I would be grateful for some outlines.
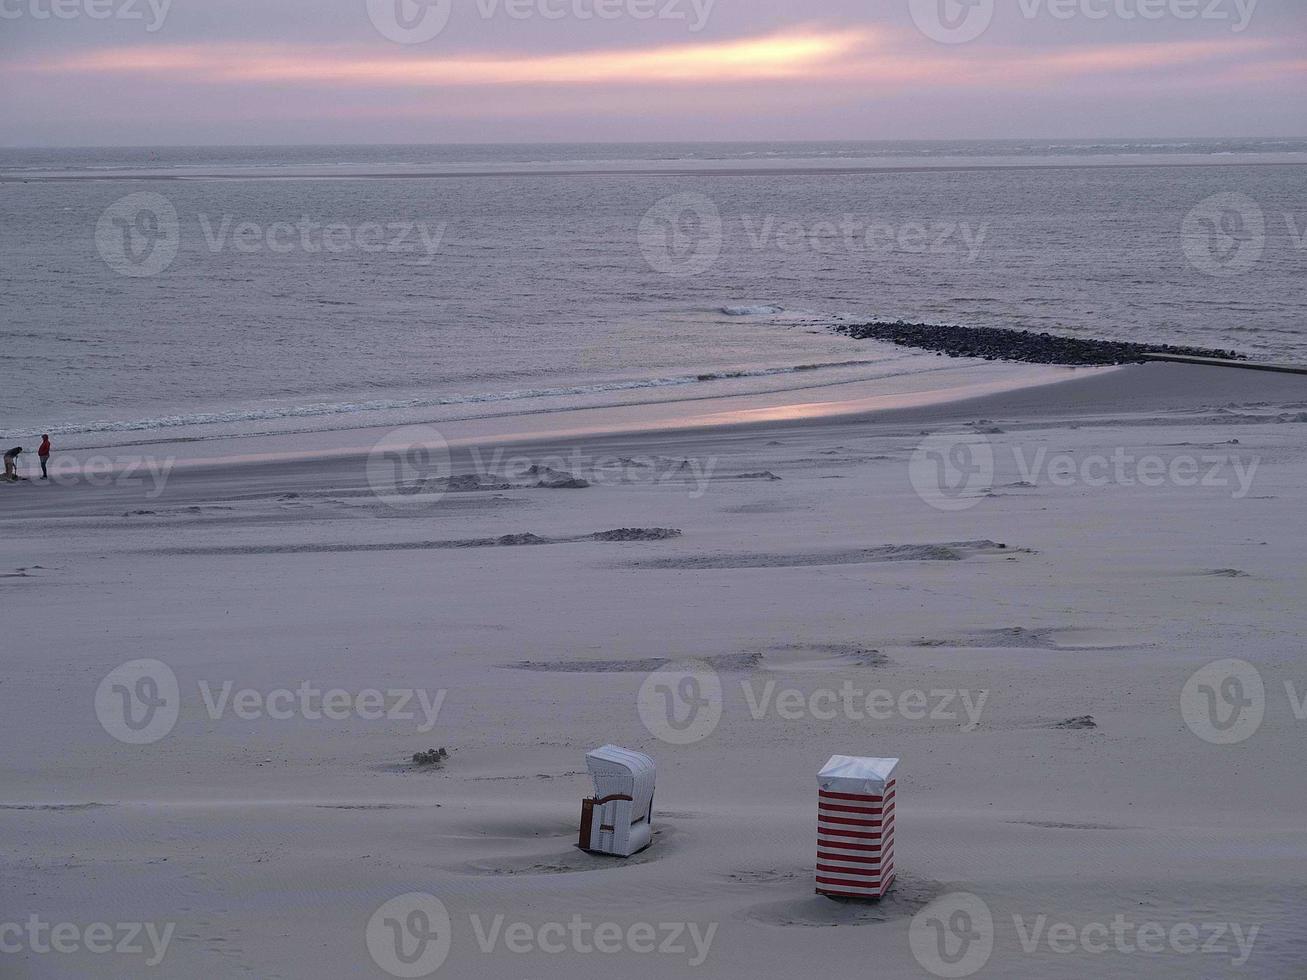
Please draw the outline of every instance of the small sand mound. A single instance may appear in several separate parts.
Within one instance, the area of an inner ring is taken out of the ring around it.
[[[940,637],[922,637],[907,645],[914,647],[972,649],[1018,649],[1060,651],[1084,651],[1122,649],[1139,644],[1136,642],[1113,642],[1119,639],[1129,639],[1100,629],[1049,627],[1014,627],[978,630]]]
[[[727,671],[749,671],[757,668],[763,659],[761,653],[745,652],[700,658],[692,661],[662,657],[631,660],[614,660],[528,661],[498,665],[503,668],[551,673],[652,673],[675,664],[701,664],[716,670]]]
[[[1112,831],[1137,829],[1125,825],[1052,821],[1008,821],[1009,823],[1043,829],[1093,831]]]
[[[813,873],[810,868],[803,868],[788,870],[772,868],[762,869],[745,869],[729,872],[724,876],[730,881],[746,884],[769,884],[810,879]]]
[[[939,882],[913,879],[900,874],[889,893],[878,901],[834,899],[810,894],[803,898],[769,902],[752,907],[745,913],[750,920],[766,925],[782,927],[826,927],[871,925],[910,918],[948,890]]]
[[[655,672],[671,662],[665,658],[647,658],[649,659],[621,661],[614,660],[598,661],[528,661],[499,665],[503,668],[548,673],[630,673],[634,672],[645,673]]]
[[[80,812],[111,807],[117,805],[111,803],[90,802],[86,803],[64,804],[0,804],[0,810],[15,811],[64,812]]]
[[[1085,715],[1060,721],[1050,726],[1054,729],[1063,730],[1093,730],[1099,727],[1092,715]]]
[[[527,474],[536,478],[535,487],[545,489],[584,489],[590,486],[589,482],[568,472],[557,470],[547,466],[534,465],[527,470]]]
[[[769,647],[759,665],[769,670],[786,672],[843,670],[860,667],[884,667],[891,663],[890,659],[880,651],[861,644],[849,643],[796,643]]]
[[[592,540],[604,542],[623,542],[660,541],[672,539],[682,536],[682,531],[678,529],[662,528],[622,528],[613,530],[593,533],[590,537]]]
[[[567,851],[532,855],[482,859],[449,866],[455,873],[472,876],[525,876],[567,874],[626,869],[639,865],[656,862],[677,853],[683,845],[676,827],[664,822],[655,826],[652,845],[639,853],[626,858],[588,853],[575,846],[576,830],[569,826],[565,832],[553,836],[565,838],[574,845]],[[661,818],[655,810],[655,822]],[[497,838],[507,835],[493,834]]]
[[[500,546],[523,546],[542,545],[551,543],[550,539],[539,536],[532,533],[522,533],[505,535],[496,539],[495,543]]]
[[[506,483],[491,481],[478,474],[464,474],[435,481],[438,485],[443,484],[443,488],[446,492],[455,493],[463,493],[493,491],[512,489],[514,485]]]
[[[773,501],[757,502],[722,508],[723,513],[747,515],[771,515],[810,510],[812,508],[799,506]]]
[[[690,555],[633,562],[628,567],[647,569],[717,569],[782,568],[908,561],[960,561],[971,556],[1007,551],[1007,545],[986,540],[922,545],[888,545],[870,548],[808,553],[765,553]]]

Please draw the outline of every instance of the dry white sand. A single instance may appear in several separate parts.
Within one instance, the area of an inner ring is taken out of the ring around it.
[[[1307,788],[1302,777],[1307,656],[1303,651],[1307,381],[1189,365],[1146,365],[966,401],[805,420],[740,412],[700,430],[548,437],[481,452],[486,489],[379,500],[360,456],[345,451],[220,467],[178,466],[157,496],[148,483],[0,485],[0,595],[4,595],[0,785],[0,931],[0,977],[386,977],[368,949],[368,924],[383,902],[415,891],[439,897],[451,917],[448,957],[434,975],[456,977],[788,977],[799,976],[1182,977],[1301,978],[1307,958]],[[842,904],[813,896],[816,771],[831,753],[901,757],[896,888],[880,905]],[[651,753],[659,763],[655,845],[628,862],[590,857],[574,849],[586,750],[609,740]],[[102,679],[137,657],[164,661],[180,682],[180,715],[166,736],[140,746],[114,739],[94,707]],[[672,744],[642,720],[640,692],[651,670],[688,657],[706,661],[721,686],[720,719],[691,744]],[[997,471],[966,509],[938,510],[913,490],[909,464],[925,433],[986,434]],[[1225,733],[1182,715],[1182,690],[1197,669],[1230,657],[1254,664],[1265,686],[1262,722]],[[314,690],[417,691],[402,717],[311,718],[291,699],[273,701],[284,719],[208,709],[200,689],[252,690],[250,706],[307,682]],[[147,924],[170,941],[157,967],[145,952],[99,953],[96,925]],[[502,488],[529,480],[513,457],[589,477],[588,489]],[[682,530],[668,540],[603,541],[588,536],[619,528]],[[438,772],[408,766],[412,753],[445,745],[453,754]],[[64,952],[46,951],[31,919],[62,929]],[[477,457],[458,446],[453,473],[470,475]],[[124,450],[214,456],[211,446]],[[895,709],[865,716],[872,692]],[[555,427],[604,428],[594,416]]]

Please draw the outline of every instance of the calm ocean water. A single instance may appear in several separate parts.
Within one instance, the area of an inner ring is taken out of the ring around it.
[[[1307,140],[1150,141],[563,146],[0,150],[0,337],[0,433],[53,432],[69,444],[340,427],[796,387],[936,368],[936,359],[831,335],[829,324],[875,317],[1035,329],[1085,336],[1237,348],[1259,358],[1307,361],[1303,314],[1307,293]]]

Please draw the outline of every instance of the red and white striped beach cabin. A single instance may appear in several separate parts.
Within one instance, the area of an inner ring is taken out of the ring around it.
[[[836,755],[832,757],[819,774],[818,833],[816,875],[816,892],[827,896],[878,899],[886,894],[894,881],[894,805],[898,759],[863,758]]]

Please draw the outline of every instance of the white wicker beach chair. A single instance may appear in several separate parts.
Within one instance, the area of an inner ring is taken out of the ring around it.
[[[585,851],[626,857],[638,853],[652,843],[652,807],[655,788],[655,764],[649,756],[612,745],[607,745],[587,754],[587,767],[595,785],[595,797],[583,801],[579,846]]]

